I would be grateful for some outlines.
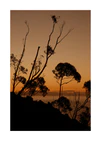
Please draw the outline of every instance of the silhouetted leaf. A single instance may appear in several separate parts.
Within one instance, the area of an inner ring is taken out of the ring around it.
[[[26,78],[22,76],[19,76],[15,79],[21,82],[23,84],[27,83],[26,82]]]
[[[57,23],[57,19],[55,15],[51,16],[54,23]]]
[[[24,66],[20,66],[19,69],[22,73],[27,74],[28,69],[24,69],[26,68]]]

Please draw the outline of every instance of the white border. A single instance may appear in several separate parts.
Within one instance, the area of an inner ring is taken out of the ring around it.
[[[25,1],[27,0],[3,0],[0,4],[0,44],[1,48],[0,55],[0,74],[1,78],[0,85],[1,90],[0,94],[0,140],[4,141],[8,140],[12,141],[25,140],[23,141],[34,140],[42,140],[46,141],[46,140],[50,141],[54,140],[58,141],[65,140],[81,140],[79,141],[91,140],[94,138],[98,138],[100,141],[101,135],[100,137],[101,128],[100,130],[101,123],[100,104],[101,98],[100,94],[101,80],[100,78],[101,74],[101,66],[100,68],[101,62],[100,63],[101,58],[101,54],[100,50],[101,46],[101,15],[100,0],[93,1],[87,0],[83,1],[79,0],[69,0],[71,1],[66,0],[58,1],[60,0],[55,1],[53,0],[49,1],[45,0],[40,0],[35,1],[31,0]],[[18,132],[10,131],[10,98],[9,94],[10,88],[10,69],[9,65],[10,61],[9,62],[10,48],[10,10],[91,10],[91,63],[91,67],[92,93],[91,95],[92,99],[92,103],[91,101],[92,106],[91,110],[92,112],[92,121],[91,130],[90,132],[76,131],[69,132],[71,131],[65,132],[56,132],[58,131],[52,132],[27,132],[21,131],[23,132]]]

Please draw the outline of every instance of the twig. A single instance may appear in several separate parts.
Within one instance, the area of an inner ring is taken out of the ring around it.
[[[71,31],[75,28],[71,28],[73,29],[70,29],[66,35],[57,43],[60,43]]]
[[[58,37],[57,38],[55,45],[53,50],[55,51],[56,47],[59,43],[59,38],[61,37],[65,23],[63,23],[60,29],[60,33]]]

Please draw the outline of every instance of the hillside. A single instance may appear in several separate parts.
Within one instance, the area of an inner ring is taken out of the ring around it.
[[[52,107],[51,103],[46,104],[41,101],[33,101],[33,99],[31,97],[23,98],[19,96],[14,94],[15,93],[10,93],[10,104],[11,102],[10,109],[10,129],[12,131],[88,131],[90,130],[89,127],[87,127],[79,123],[78,121],[70,119],[68,115],[62,115],[59,110]]]

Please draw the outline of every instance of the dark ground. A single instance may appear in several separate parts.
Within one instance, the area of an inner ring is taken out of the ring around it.
[[[59,110],[52,107],[51,103],[46,104],[41,101],[37,102],[38,101],[33,101],[33,99],[31,97],[23,98],[19,96],[14,94],[15,93],[10,93],[10,129],[12,131],[90,131],[90,127],[83,125],[76,120],[74,120],[70,119],[68,115],[65,115],[61,114]]]

